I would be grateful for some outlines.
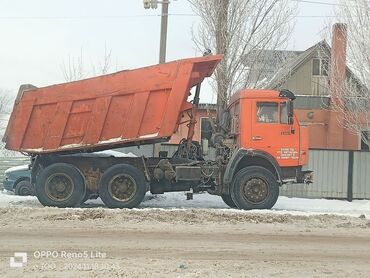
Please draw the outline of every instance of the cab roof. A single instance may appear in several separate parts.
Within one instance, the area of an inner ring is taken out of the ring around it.
[[[242,89],[244,90],[240,90],[232,96],[229,102],[231,104],[238,100],[239,99],[246,99],[244,98],[253,99],[265,98],[270,99],[294,99],[295,97],[293,93],[287,90],[278,91],[274,90],[260,89]]]

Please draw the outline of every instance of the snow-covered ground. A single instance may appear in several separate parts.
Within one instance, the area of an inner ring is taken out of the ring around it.
[[[356,216],[364,215],[370,218],[370,200],[357,200],[350,202],[343,200],[310,199],[296,198],[290,198],[281,196],[272,210],[254,211],[261,213],[285,213],[302,215],[313,214],[334,214]],[[211,195],[207,193],[199,194],[194,194],[194,200],[186,200],[186,195],[182,192],[174,192],[161,195],[155,195],[147,194],[143,203],[139,206],[144,209],[157,208],[173,209],[196,208],[225,209],[230,209],[225,205],[220,197]],[[20,196],[16,196],[6,191],[0,192],[0,207],[42,207],[36,197],[30,196],[24,197]],[[101,199],[89,200],[84,207],[99,207],[104,206]]]

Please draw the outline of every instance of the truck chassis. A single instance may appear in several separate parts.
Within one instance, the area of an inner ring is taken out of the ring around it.
[[[185,139],[179,146],[178,150],[172,157],[168,158],[166,152],[161,152],[161,157],[98,157],[87,154],[65,154],[49,154],[34,156],[32,166],[32,180],[36,188],[36,194],[42,204],[46,206],[69,207],[77,206],[92,197],[100,196],[106,206],[112,208],[132,208],[138,206],[144,198],[146,192],[149,191],[154,194],[161,194],[168,192],[194,190],[192,192],[207,191],[211,194],[219,195],[230,207],[244,209],[270,209],[275,203],[279,195],[279,186],[288,181],[303,182],[310,182],[311,175],[309,171],[303,172],[300,167],[294,167],[280,168],[273,158],[263,152],[239,149],[232,153],[223,147],[216,151],[217,156],[215,160],[206,160],[200,155],[199,144],[194,143],[194,148],[183,148],[188,143]]]

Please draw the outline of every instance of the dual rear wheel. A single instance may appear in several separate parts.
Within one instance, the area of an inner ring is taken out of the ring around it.
[[[45,206],[68,207],[74,207],[79,205],[87,200],[91,193],[86,188],[83,176],[75,166],[64,163],[55,163],[44,169],[37,178],[36,185],[36,194],[41,204]],[[99,185],[99,195],[106,206],[110,208],[132,208],[138,206],[144,198],[146,191],[146,182],[142,173],[136,168],[130,165],[124,164],[120,164],[111,167],[105,171],[100,180]]]
[[[136,168],[130,165],[124,164],[120,164],[111,167],[105,172],[101,178],[99,186],[99,194],[102,200],[107,207],[112,208],[133,208],[137,206],[141,203],[144,198],[147,188],[146,181],[142,173]]]

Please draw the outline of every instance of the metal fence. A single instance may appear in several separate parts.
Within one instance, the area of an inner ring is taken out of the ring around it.
[[[314,183],[306,185],[302,184],[291,184],[283,185],[280,191],[280,195],[291,197],[314,198],[347,198],[348,194],[347,190],[348,184],[349,162],[349,151],[316,150],[309,150],[309,158],[308,169],[313,170],[314,174]]]
[[[314,198],[335,198],[351,200],[354,199],[370,199],[370,152],[366,151],[347,151],[325,150],[310,150],[309,155],[309,163],[308,168],[314,171],[314,183],[309,185],[300,185],[294,184],[288,185],[284,185],[281,190],[281,195],[291,197]]]
[[[353,198],[363,198],[370,199],[370,152],[353,152],[353,177],[352,184],[353,190],[352,195],[353,193]]]

